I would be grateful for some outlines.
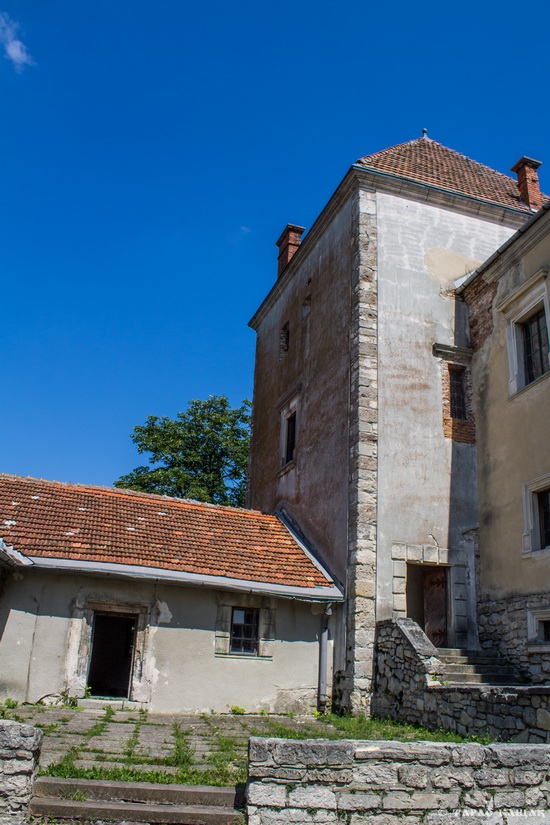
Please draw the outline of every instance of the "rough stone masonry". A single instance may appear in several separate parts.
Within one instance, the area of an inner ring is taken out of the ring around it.
[[[278,823],[300,823],[362,825],[440,825],[456,821],[466,821],[474,825],[510,825],[521,822],[550,824],[550,746],[499,744],[492,745],[435,743],[430,742],[290,740],[252,738],[249,750],[248,825],[274,825]]]
[[[24,821],[32,793],[32,789],[38,766],[38,762],[43,735],[42,731],[31,726],[7,720],[0,720],[0,825],[21,825]]]

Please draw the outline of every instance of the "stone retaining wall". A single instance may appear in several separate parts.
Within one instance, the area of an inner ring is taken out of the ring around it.
[[[550,686],[500,687],[445,685],[441,683],[443,664],[437,657],[437,651],[416,623],[410,619],[398,619],[381,622],[377,625],[377,679],[372,706],[373,714],[435,729],[442,728],[465,736],[487,734],[496,739],[515,742],[550,743]]]
[[[0,825],[21,825],[25,819],[28,804],[32,794],[32,789],[38,766],[38,760],[43,736],[42,731],[31,726],[7,720],[0,720]]]
[[[509,659],[519,671],[527,675],[533,683],[550,683],[550,644],[539,640],[528,641],[533,628],[529,627],[529,615],[537,616],[541,612],[550,619],[550,604],[548,594],[533,594],[533,595],[513,597],[498,601],[481,601],[478,606],[478,615],[480,642],[484,650],[492,650]]]
[[[506,825],[519,822],[550,823],[550,746],[500,744],[488,746],[423,742],[406,743],[394,742],[259,739],[252,738],[249,746],[248,825],[266,825],[303,823],[361,825],[439,825],[457,819],[487,825]]]

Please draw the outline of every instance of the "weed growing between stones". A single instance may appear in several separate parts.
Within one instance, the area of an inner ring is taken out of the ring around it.
[[[374,717],[326,714],[317,716],[319,721],[336,729],[338,733],[336,736],[326,736],[326,738],[340,738],[378,740],[417,741],[433,741],[463,743],[472,742],[487,744],[493,741],[490,737],[481,735],[469,737],[465,737],[442,729],[438,730],[430,730],[420,726],[406,724],[387,719],[382,719]]]
[[[104,707],[105,714],[103,720],[98,722],[84,734],[85,737],[90,738],[101,735],[107,728],[108,724],[111,720],[115,714],[115,712],[111,706],[109,705]]]

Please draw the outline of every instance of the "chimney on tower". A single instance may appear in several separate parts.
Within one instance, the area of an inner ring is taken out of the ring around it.
[[[279,249],[278,264],[278,278],[280,277],[300,245],[302,235],[306,228],[296,225],[288,224],[276,243]]]
[[[543,199],[540,191],[540,187],[537,170],[541,165],[540,161],[524,156],[510,169],[517,174],[518,184],[521,200],[529,206],[535,212],[543,206]]]

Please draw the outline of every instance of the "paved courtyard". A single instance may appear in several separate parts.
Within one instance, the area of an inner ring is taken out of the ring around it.
[[[126,708],[120,703],[87,701],[84,708],[63,707],[21,706],[5,711],[6,716],[41,727],[45,735],[40,761],[41,770],[59,776],[106,779],[142,778],[147,781],[166,782],[191,782],[197,784],[223,784],[244,781],[248,738],[253,735],[294,736],[336,734],[333,727],[312,717],[300,717],[229,714],[176,715],[152,713],[143,710]]]

